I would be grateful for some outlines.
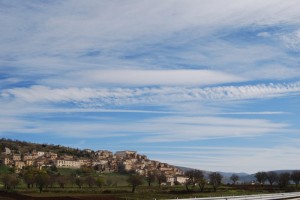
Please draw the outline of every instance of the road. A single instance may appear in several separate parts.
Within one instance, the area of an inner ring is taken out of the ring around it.
[[[298,199],[300,200],[300,192],[294,192],[290,193],[285,193],[267,194],[253,195],[237,196],[233,196],[215,197],[197,198],[191,198],[179,199],[182,200],[273,200],[288,199],[292,199],[296,200]]]

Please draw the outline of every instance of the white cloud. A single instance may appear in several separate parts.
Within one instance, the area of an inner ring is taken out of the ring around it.
[[[211,171],[240,172],[255,173],[259,171],[286,170],[297,170],[300,163],[294,159],[300,155],[299,147],[293,146],[275,146],[267,148],[255,147],[235,147],[235,148],[224,146],[222,147],[212,147],[199,149],[196,147],[192,147],[188,150],[180,149],[171,151],[166,149],[159,153],[151,150],[146,152],[156,159],[160,159],[178,166],[187,166],[193,168]]]
[[[287,47],[293,50],[300,50],[299,45],[300,47],[300,29],[299,29],[295,31],[293,31],[293,32],[281,35],[281,38],[280,39],[284,42]]]
[[[106,104],[124,105],[131,104],[149,104],[153,103],[162,104],[167,104],[172,102],[193,101],[221,101],[240,100],[251,99],[270,98],[289,95],[298,94],[300,91],[300,81],[288,84],[263,84],[239,86],[224,86],[200,88],[172,87],[148,88],[103,88],[99,89],[85,88],[65,88],[63,89],[51,88],[43,86],[33,86],[29,88],[17,88],[4,90],[0,93],[0,97],[4,100],[9,100],[14,99],[29,102],[80,102],[102,106]]]
[[[109,85],[118,86],[122,85],[123,86],[182,86],[203,85],[207,85],[237,82],[245,81],[247,79],[230,74],[222,72],[209,70],[99,70],[95,71],[83,71],[72,73],[62,77],[60,80],[54,79],[47,80],[43,80],[42,83],[53,85],[57,82],[64,85],[79,85],[81,84],[85,86],[88,85],[101,85],[105,84]],[[76,81],[80,80],[79,82],[75,83],[75,79]]]
[[[147,120],[138,124],[143,128],[135,127],[137,132],[145,132],[147,129],[146,133],[156,133],[142,138],[142,142],[161,142],[184,141],[206,140],[207,139],[243,137],[255,137],[267,134],[273,133],[279,133],[283,131],[289,132],[289,125],[282,123],[274,123],[270,121],[266,120],[258,119],[251,119],[216,117],[198,117],[194,116],[190,117],[179,117],[174,116],[172,117],[161,117],[150,120]]]
[[[217,70],[241,73],[249,62],[255,64],[256,61],[279,58],[286,60],[282,51],[272,47],[267,48],[260,45],[253,45],[248,43],[239,47],[229,43],[225,47],[217,36],[224,31],[237,30],[248,26],[253,27],[268,25],[299,25],[299,2],[295,0],[284,2],[277,0],[262,2],[258,0],[246,0],[242,1],[230,0],[225,2],[213,0],[198,1],[194,0],[187,2],[172,0],[166,1],[131,1],[121,5],[118,1],[91,1],[85,2],[75,1],[58,2],[46,4],[41,3],[21,2],[15,3],[6,2],[3,6],[7,5],[5,11],[0,12],[1,26],[6,27],[1,33],[1,39],[0,56],[3,63],[12,64],[18,68],[18,73],[29,74],[36,71],[44,75],[60,75],[74,70],[128,68],[152,69],[156,67],[166,69],[173,65],[173,57],[184,61],[185,66],[193,64],[200,66],[204,65]],[[147,61],[147,56],[142,60],[128,61],[124,57],[129,51],[136,55],[146,48],[146,54],[159,51],[157,56],[166,57],[165,50],[159,47],[164,45],[176,51],[169,53],[170,58],[161,60],[156,57],[150,58],[151,62]],[[203,41],[216,41],[216,44],[212,45],[210,50],[207,43],[203,45]],[[88,57],[84,56],[92,52],[96,52],[100,55]],[[192,46],[199,42],[196,48]],[[201,48],[206,50],[198,52]],[[183,53],[178,53],[183,49]],[[183,64],[178,61],[178,65]]]
[[[206,140],[222,138],[235,138],[256,137],[284,132],[287,133],[292,131],[289,124],[283,123],[276,123],[269,120],[259,119],[251,119],[220,117],[210,116],[212,117],[186,116],[174,116],[162,117],[156,117],[149,119],[143,119],[132,121],[115,121],[111,119],[91,119],[84,117],[79,121],[74,122],[68,120],[69,113],[60,114],[61,120],[47,120],[34,117],[37,113],[32,113],[31,119],[25,119],[21,116],[17,121],[15,117],[3,117],[3,121],[8,123],[0,125],[1,132],[6,133],[14,132],[20,134],[52,134],[60,137],[85,138],[116,137],[121,136],[135,136],[133,141],[145,143],[159,142],[190,141]],[[128,139],[126,137],[121,141],[126,144]],[[51,119],[50,113],[47,113],[48,117]],[[43,116],[43,113],[39,113],[39,116]],[[132,144],[133,139],[129,139]],[[72,125],[65,125],[70,123]]]
[[[265,37],[266,38],[271,37],[271,34],[268,32],[261,32],[256,35],[260,37]]]

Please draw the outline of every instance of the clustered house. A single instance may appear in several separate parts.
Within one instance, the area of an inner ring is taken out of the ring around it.
[[[147,176],[152,173],[160,173],[166,177],[166,184],[173,185],[176,183],[183,184],[186,182],[187,178],[183,176],[183,172],[179,169],[166,163],[161,163],[161,162],[148,159],[147,156],[138,154],[136,151],[117,151],[114,155],[111,151],[103,150],[93,151],[89,149],[83,150],[87,153],[91,154],[90,158],[82,158],[69,155],[66,154],[62,155],[52,152],[37,151],[33,150],[32,152],[17,152],[13,151],[8,148],[5,148],[1,155],[1,160],[2,164],[15,168],[18,173],[23,168],[27,166],[32,166],[40,169],[43,167],[55,166],[58,168],[70,168],[77,169],[83,167],[81,166],[92,167],[102,173],[107,173],[125,171],[129,171],[137,173],[144,176]]]

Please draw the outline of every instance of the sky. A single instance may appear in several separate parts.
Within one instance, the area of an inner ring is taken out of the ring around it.
[[[116,0],[64,0],[38,1],[0,0],[0,137],[32,142],[63,145],[82,149],[89,148],[95,150],[106,149],[114,152],[121,150],[135,150],[151,159],[175,165],[213,171],[238,172],[254,173],[258,171],[265,171],[283,169],[299,169],[300,163],[300,117],[300,1],[262,0]]]

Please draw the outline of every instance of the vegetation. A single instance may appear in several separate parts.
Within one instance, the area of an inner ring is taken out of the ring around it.
[[[140,175],[132,174],[134,175],[130,175],[127,180],[130,185],[132,186],[132,193],[134,193],[137,186],[142,185],[143,183],[143,177],[139,176]]]
[[[239,179],[239,176],[235,174],[232,174],[232,176],[230,178],[233,183],[234,186]]]
[[[188,179],[185,184],[186,188],[186,190],[189,192],[190,191],[189,186],[190,184],[194,188],[196,184],[198,184],[200,188],[200,190],[203,190],[203,188],[205,184],[206,180],[204,179],[204,175],[203,171],[199,170],[190,170],[186,172],[185,175]]]
[[[70,155],[75,157],[88,158],[93,158],[91,157],[93,154],[87,152],[76,148],[66,147],[60,145],[48,144],[42,144],[32,143],[24,141],[14,140],[2,138],[0,140],[0,149],[2,153],[6,147],[16,152],[33,152],[34,150],[39,151],[47,151],[51,152],[56,153],[59,155],[63,155],[65,154]]]
[[[167,178],[160,170],[148,172],[147,176],[140,176],[132,172],[127,172],[121,164],[119,173],[102,173],[98,170],[91,167],[84,166],[79,169],[56,168],[55,166],[44,167],[41,169],[30,167],[26,167],[16,173],[15,169],[4,165],[0,165],[0,187],[7,192],[15,192],[32,196],[54,196],[102,195],[111,195],[128,199],[168,199],[215,196],[236,195],[243,195],[272,192],[297,191],[300,180],[300,171],[285,172],[257,172],[255,175],[255,184],[247,183],[242,184],[239,176],[234,174],[230,177],[231,182],[226,184],[222,182],[223,178],[221,174],[217,172],[213,172],[209,174],[200,170],[190,170],[186,171],[185,175],[187,179],[186,183],[182,185],[176,181],[174,186],[165,185]],[[87,158],[92,155],[80,150],[66,147],[62,147],[58,145],[38,144],[2,139],[1,138],[0,145],[2,151],[7,147],[17,152],[24,152],[36,150],[47,151],[76,156],[86,156]]]
[[[160,174],[156,174],[149,185],[148,178],[139,176],[134,174],[124,174],[114,173],[106,174],[98,173],[92,169],[87,170],[86,168],[78,169],[54,169],[49,167],[39,170],[31,168],[24,169],[18,174],[14,174],[12,169],[5,169],[6,173],[1,175],[2,188],[8,191],[14,191],[32,196],[61,196],[96,195],[112,195],[118,197],[125,197],[128,199],[158,199],[202,197],[213,196],[238,195],[246,195],[251,194],[273,192],[296,191],[298,183],[297,175],[300,171],[295,171],[291,173],[284,172],[280,173],[273,173],[266,172],[269,178],[275,174],[278,179],[270,184],[268,179],[263,189],[259,186],[263,183],[256,180],[259,184],[257,185],[234,183],[236,184],[222,184],[222,176],[217,172],[210,173],[206,178],[203,171],[195,170],[185,173],[189,174],[188,185],[189,190],[186,189],[186,185],[164,186],[160,186],[157,176],[163,176]]]
[[[218,187],[221,185],[222,178],[223,178],[221,174],[217,172],[213,172],[209,174],[209,179],[210,183],[213,187],[214,191],[216,192]]]
[[[278,180],[278,176],[276,172],[271,171],[266,173],[266,178],[271,186],[272,187],[274,183]]]
[[[300,181],[300,171],[295,171],[294,172],[293,171],[291,175],[291,179],[295,184],[297,188]]]

